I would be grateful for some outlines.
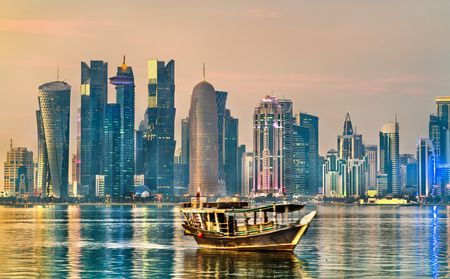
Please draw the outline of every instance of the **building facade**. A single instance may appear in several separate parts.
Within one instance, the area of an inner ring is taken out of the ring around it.
[[[26,198],[34,195],[34,171],[33,152],[26,149],[26,147],[13,147],[11,142],[10,150],[7,151],[6,160],[4,163],[4,168],[3,191],[7,197],[17,197]]]
[[[292,165],[292,187],[289,189],[288,187],[288,193],[294,195],[308,195],[308,181],[310,168],[309,165],[309,151],[310,143],[309,136],[310,134],[309,129],[298,125],[294,125],[293,128],[292,144],[293,146],[292,152],[293,156]]]
[[[435,173],[436,175],[434,149],[432,141],[426,138],[420,138],[417,147],[417,164],[418,182],[417,195],[420,197],[427,197],[432,191],[433,187],[435,184]]]
[[[380,172],[387,175],[387,185],[386,194],[391,195],[399,195],[401,190],[400,183],[400,169],[399,146],[399,125],[397,121],[391,121],[384,124],[379,134],[380,145]]]
[[[353,126],[350,117],[349,113],[347,113],[345,118],[343,131],[342,135],[338,135],[337,140],[338,153],[340,158],[345,160],[352,159],[362,159],[363,153],[362,135],[357,133],[353,130]]]

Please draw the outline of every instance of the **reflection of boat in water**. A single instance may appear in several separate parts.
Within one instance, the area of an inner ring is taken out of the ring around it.
[[[274,277],[293,278],[308,278],[307,271],[304,270],[308,263],[299,259],[294,253],[288,252],[267,253],[220,250],[202,249],[190,249],[184,251],[183,269],[179,275],[180,277],[193,278],[202,278],[210,276],[214,278],[240,277],[247,278],[270,278]]]
[[[225,201],[223,202],[208,202],[203,198],[196,197],[191,203],[181,203],[181,211],[184,215],[186,219],[183,225],[186,235],[192,235],[200,247],[205,248],[252,251],[261,250],[286,251],[293,251],[308,228],[318,211],[313,211],[302,218],[299,217],[294,221],[293,215],[305,206],[301,204],[274,204],[250,208],[248,202]]]

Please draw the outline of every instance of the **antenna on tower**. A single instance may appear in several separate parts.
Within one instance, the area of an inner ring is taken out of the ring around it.
[[[205,63],[203,63],[203,81],[205,81]]]

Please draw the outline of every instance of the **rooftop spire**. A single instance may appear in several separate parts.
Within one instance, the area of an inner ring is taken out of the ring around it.
[[[127,66],[125,62],[126,61],[126,57],[127,56],[123,55],[123,62],[121,66],[122,71],[125,72],[127,68]]]
[[[353,135],[353,129],[352,124],[349,113],[347,112],[345,119],[344,124],[343,134],[346,135]]]
[[[203,81],[207,80],[205,78],[205,63],[203,63]]]

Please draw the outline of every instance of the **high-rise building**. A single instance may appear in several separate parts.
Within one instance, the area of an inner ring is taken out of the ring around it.
[[[226,185],[225,178],[225,130],[226,126],[225,122],[226,104],[228,93],[224,91],[216,91],[216,97],[218,128],[218,174],[219,184]]]
[[[364,152],[364,158],[366,161],[367,168],[366,169],[367,173],[366,174],[366,183],[367,187],[371,187],[374,188],[376,187],[376,183],[378,167],[378,149],[377,145],[371,145],[367,144],[363,146]],[[364,194],[366,193],[361,193]]]
[[[38,186],[42,191],[44,196],[52,196],[56,198],[67,198],[68,194],[69,156],[69,151],[70,109],[70,85],[65,82],[59,81],[56,81],[44,84],[39,87],[39,109],[37,112],[39,153],[38,156],[39,160],[38,165]]]
[[[189,185],[189,161],[190,161],[189,157],[190,151],[189,152],[190,140],[189,117],[181,120],[181,163],[183,166],[183,184],[186,189],[186,193],[187,192]]]
[[[238,190],[239,189],[238,172],[238,119],[232,117],[228,108],[225,113],[225,117],[224,152],[224,164],[225,184],[228,196],[232,196],[238,194],[240,194]]]
[[[75,171],[76,171],[75,178],[75,184],[72,180],[73,187],[76,187],[72,190],[76,193],[77,196],[79,192],[79,186],[81,174],[81,159],[80,161],[81,155],[81,108],[77,108],[77,133],[76,138],[77,136],[76,156],[76,160]]]
[[[432,141],[434,149],[435,154],[436,164],[445,163],[445,157],[446,156],[441,156],[441,151],[443,155],[445,154],[445,144],[446,144],[444,140],[446,135],[446,130],[443,123],[440,118],[436,115],[431,114],[433,115],[430,115],[429,124],[429,139]]]
[[[343,131],[342,135],[338,135],[337,140],[338,154],[340,158],[345,160],[352,159],[362,159],[363,153],[362,135],[357,133],[353,130],[353,126],[350,117],[349,113],[347,113],[345,118]]]
[[[338,152],[333,149],[328,151],[325,157],[323,167],[322,165],[323,170],[322,173],[323,177],[322,182],[323,180],[322,191],[324,196],[343,197],[347,196],[347,178],[346,171],[347,173],[346,161],[343,159],[339,159]]]
[[[294,124],[293,129],[292,143],[293,147],[292,174],[292,187],[288,191],[289,194],[299,195],[306,195],[308,192],[308,181],[310,168],[309,167],[309,146],[310,142],[309,138],[310,132],[308,128]]]
[[[319,118],[313,115],[305,113],[300,113],[296,115],[296,122],[298,126],[304,127],[309,129],[309,150],[308,154],[309,172],[307,191],[307,195],[317,195],[319,187],[322,188],[320,182],[322,174],[322,165],[319,165]]]
[[[366,185],[366,170],[365,161],[361,159],[348,159],[347,162],[347,184],[348,182],[347,196],[360,196],[367,193],[368,189]]]
[[[135,112],[135,90],[133,69],[125,64],[125,56],[122,65],[117,68],[117,75],[111,78],[110,79],[110,83],[114,85],[116,90],[116,102],[120,107],[120,133],[121,137],[120,148],[120,160],[115,163],[119,163],[121,170],[120,180],[121,196],[129,195],[134,192],[133,186],[134,182],[135,166],[134,162],[135,158],[134,153],[135,143],[134,138],[135,128],[134,130]],[[173,156],[169,159],[173,161]]]
[[[242,184],[243,162],[242,158],[245,153],[246,153],[246,145],[239,145],[237,155],[237,165],[238,165],[237,169],[238,175],[237,173],[238,191],[239,195],[242,195]]]
[[[121,158],[121,110],[119,104],[107,104],[105,108],[104,142],[103,154],[104,162],[103,166],[104,166],[103,174],[105,187],[103,194],[115,198],[117,198],[126,194],[126,189],[123,188],[121,182],[121,166],[120,162]]]
[[[167,63],[153,59],[148,61],[148,104],[146,112],[148,120],[146,132],[144,134],[144,169],[146,185],[152,190],[162,194],[172,196],[174,188],[174,176],[173,161],[175,149],[174,129],[175,121],[175,108],[174,104],[175,98],[175,87],[174,78],[175,70],[174,66],[175,62],[171,60]]]
[[[273,96],[267,96],[260,100],[259,105],[255,107],[253,118],[253,144],[254,148],[253,175],[253,185],[252,192],[268,194],[271,193],[278,194],[282,194],[285,189],[283,183],[283,168],[284,164],[283,157],[283,112],[277,98]]]
[[[34,171],[33,152],[26,149],[26,147],[12,147],[12,139],[11,141],[10,150],[7,151],[6,160],[4,163],[4,170],[3,191],[6,196],[27,197],[34,195]]]
[[[251,190],[253,186],[253,161],[254,157],[252,152],[243,153],[241,158],[242,162],[242,169],[241,190],[241,196],[246,197],[250,195]]]
[[[405,194],[409,193],[407,189],[410,189],[412,185],[407,183],[412,181],[411,180],[410,176],[415,174],[411,173],[411,169],[410,168],[408,172],[408,165],[409,165],[415,162],[417,166],[417,161],[414,154],[401,154],[399,155],[400,173],[400,193]],[[417,181],[413,184],[416,185],[414,191],[414,193],[417,189]],[[413,172],[417,173],[417,169]]]
[[[186,194],[187,190],[184,179],[185,174],[184,173],[184,165],[182,162],[182,156],[181,152],[182,150],[183,149],[179,148],[175,151],[174,162],[174,195],[176,196],[180,196]]]
[[[287,99],[279,99],[278,102],[281,107],[282,112],[282,127],[283,125],[282,134],[283,132],[282,139],[283,143],[282,144],[283,168],[282,166],[283,174],[283,184],[286,191],[288,193],[292,192],[293,185],[292,184],[293,160],[293,127],[295,119],[293,115],[293,104],[291,100]]]
[[[432,189],[435,184],[435,166],[434,149],[431,140],[424,138],[420,138],[417,147],[417,156],[418,178],[418,185],[417,192],[418,196],[422,197],[426,197],[431,193]]]
[[[145,129],[140,129],[143,125],[142,121],[139,129],[135,131],[135,174],[138,175],[143,175],[144,173],[144,147],[143,149],[144,143],[143,145]]]
[[[224,195],[226,190],[222,187],[219,187],[218,174],[218,137],[217,114],[216,93],[213,86],[206,81],[202,81],[195,86],[191,98],[191,105],[189,113],[189,129],[190,133],[189,138],[189,173],[190,177],[189,182],[189,195],[195,195],[199,189],[200,193],[205,196],[212,195]]]
[[[96,175],[101,174],[103,169],[103,157],[102,159],[103,141],[104,111],[108,97],[107,93],[108,71],[108,64],[103,61],[92,60],[89,67],[85,62],[81,62],[81,85],[80,89],[81,95],[81,121],[80,164],[81,169],[80,172],[80,194],[92,196],[95,196]]]
[[[387,185],[386,194],[396,195],[400,194],[400,173],[399,150],[399,125],[397,121],[391,121],[384,124],[379,134],[380,145],[380,172],[387,175]]]

